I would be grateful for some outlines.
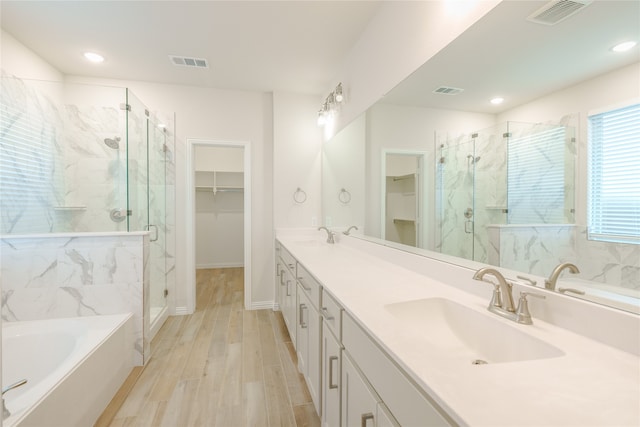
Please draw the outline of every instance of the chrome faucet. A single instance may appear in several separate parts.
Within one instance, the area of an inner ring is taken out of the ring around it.
[[[334,244],[335,242],[335,238],[334,240],[335,234],[336,233],[330,230],[326,227],[324,226],[322,226],[317,229],[319,230],[325,230],[327,233],[327,238],[326,242],[330,244]]]
[[[473,279],[487,282],[493,285],[494,289],[491,301],[487,309],[491,312],[518,323],[530,325],[533,323],[528,307],[527,296],[531,296],[544,299],[545,296],[529,292],[521,292],[517,309],[515,309],[512,292],[512,284],[508,282],[500,272],[490,267],[486,267],[478,270],[474,275]],[[484,279],[485,275],[491,275],[497,279],[498,285],[491,281]]]
[[[4,394],[9,391],[16,388],[21,386],[27,383],[27,379],[23,379],[10,385],[2,389],[2,409],[3,413],[2,416],[2,420],[4,420],[10,416],[11,414],[7,408],[6,407],[4,399]]]
[[[549,279],[545,280],[545,289],[555,290],[557,281],[560,275],[564,269],[568,269],[572,274],[576,274],[580,273],[578,267],[571,263],[562,263],[555,267],[550,276]]]
[[[351,226],[345,231],[343,231],[344,236],[345,235],[349,235],[351,230],[353,229],[358,230],[358,227],[356,226]]]

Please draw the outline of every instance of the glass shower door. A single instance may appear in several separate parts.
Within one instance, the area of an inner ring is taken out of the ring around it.
[[[150,251],[149,265],[150,275],[150,322],[152,329],[156,323],[161,325],[167,314],[167,234],[166,219],[167,199],[166,195],[167,155],[166,134],[163,128],[149,119],[148,127],[149,131],[148,160],[148,176],[149,182],[148,189],[149,211]]]
[[[472,260],[474,256],[474,181],[475,167],[474,140],[466,136],[440,147],[440,157],[438,166],[440,186],[439,204],[440,250],[443,253]]]

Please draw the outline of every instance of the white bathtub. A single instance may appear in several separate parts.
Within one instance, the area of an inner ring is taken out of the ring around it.
[[[5,393],[5,405],[12,415],[2,422],[2,427],[21,426],[92,426],[131,371],[133,363],[132,314],[98,316],[18,322],[4,322],[2,326],[2,387],[27,378],[27,384]]]

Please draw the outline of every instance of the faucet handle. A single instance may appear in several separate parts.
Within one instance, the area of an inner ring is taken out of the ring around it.
[[[521,292],[518,305],[516,312],[516,322],[523,324],[531,325],[533,322],[529,310],[528,305],[527,296],[530,296],[543,299],[546,299],[546,296],[537,293],[525,292]]]
[[[502,308],[502,297],[501,293],[500,286],[499,284],[493,284],[494,288],[492,296],[490,303],[490,307],[497,307]]]
[[[530,285],[535,287],[536,285],[537,287],[537,281],[531,279],[525,276],[519,275],[516,277],[524,281]]]

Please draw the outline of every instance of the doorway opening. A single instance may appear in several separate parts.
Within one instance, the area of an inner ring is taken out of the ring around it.
[[[400,151],[384,151],[382,158],[382,198],[383,202],[381,216],[382,221],[381,226],[382,238],[388,240],[414,247],[423,247],[423,228],[424,196],[423,191],[424,187],[423,178],[424,153]]]
[[[187,267],[189,281],[186,291],[186,314],[194,312],[196,305],[196,269],[242,268],[244,272],[244,307],[249,309],[251,305],[251,213],[250,146],[248,142],[237,142],[189,139],[187,155],[187,187],[188,191],[187,216]]]

